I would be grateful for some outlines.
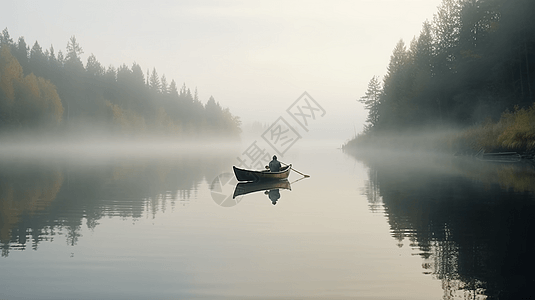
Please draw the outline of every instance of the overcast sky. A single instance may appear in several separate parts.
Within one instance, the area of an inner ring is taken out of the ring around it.
[[[169,83],[173,78],[179,86],[184,83],[193,90],[197,87],[201,101],[205,103],[211,95],[223,106],[246,122],[257,120],[266,123],[274,122],[306,90],[326,111],[324,118],[315,124],[318,131],[328,131],[344,140],[361,130],[366,113],[356,100],[364,94],[369,80],[373,75],[384,76],[394,45],[402,38],[408,45],[413,37],[418,35],[425,20],[432,20],[441,0],[275,1],[115,1],[111,0],[73,1],[32,1],[18,0],[4,2],[0,11],[0,31],[7,27],[13,39],[23,36],[30,47],[37,40],[43,48],[53,47],[64,52],[69,38],[74,34],[85,52],[82,57],[84,64],[92,52],[104,66],[138,63],[145,70],[155,68],[160,76],[165,74]]]

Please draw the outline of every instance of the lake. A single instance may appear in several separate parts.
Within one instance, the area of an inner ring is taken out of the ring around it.
[[[259,191],[232,199],[235,183],[229,175],[247,144],[234,147],[208,146],[131,145],[119,147],[93,146],[70,149],[49,147],[21,151],[3,150],[0,175],[0,299],[388,299],[529,299],[534,278],[535,176],[533,165],[483,162],[474,159],[422,154],[395,155],[391,153],[359,154],[357,158],[343,153],[334,142],[309,143],[292,147],[281,159],[311,177],[303,179],[296,171],[290,174],[290,187],[279,189],[280,197],[274,206],[266,193]]]

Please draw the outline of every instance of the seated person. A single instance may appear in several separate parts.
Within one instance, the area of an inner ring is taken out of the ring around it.
[[[281,167],[281,163],[277,160],[276,154],[275,156],[274,154],[273,159],[269,164],[270,173],[271,172],[279,172]]]

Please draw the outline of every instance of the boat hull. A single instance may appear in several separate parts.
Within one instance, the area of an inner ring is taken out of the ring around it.
[[[234,173],[238,181],[243,182],[253,182],[266,181],[283,180],[288,178],[291,169],[291,165],[287,166],[281,167],[281,171],[277,172],[270,172],[269,170],[261,171],[248,170],[239,168],[233,166]]]

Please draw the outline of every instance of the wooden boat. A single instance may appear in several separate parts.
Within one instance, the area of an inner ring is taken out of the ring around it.
[[[267,181],[280,180],[287,179],[289,175],[291,168],[291,164],[287,166],[283,166],[279,172],[270,172],[269,170],[265,170],[259,171],[243,169],[233,166],[234,173],[238,181],[252,182]]]
[[[250,182],[241,182],[236,185],[235,190],[233,195],[233,199],[240,196],[260,191],[270,190],[277,189],[282,189],[291,190],[291,186],[288,180],[284,179],[285,180],[272,180],[268,181]]]
[[[481,161],[491,162],[504,163],[512,163],[521,162],[522,158],[523,157],[519,154],[515,152],[499,152],[497,153],[483,153],[476,156],[477,159]]]

